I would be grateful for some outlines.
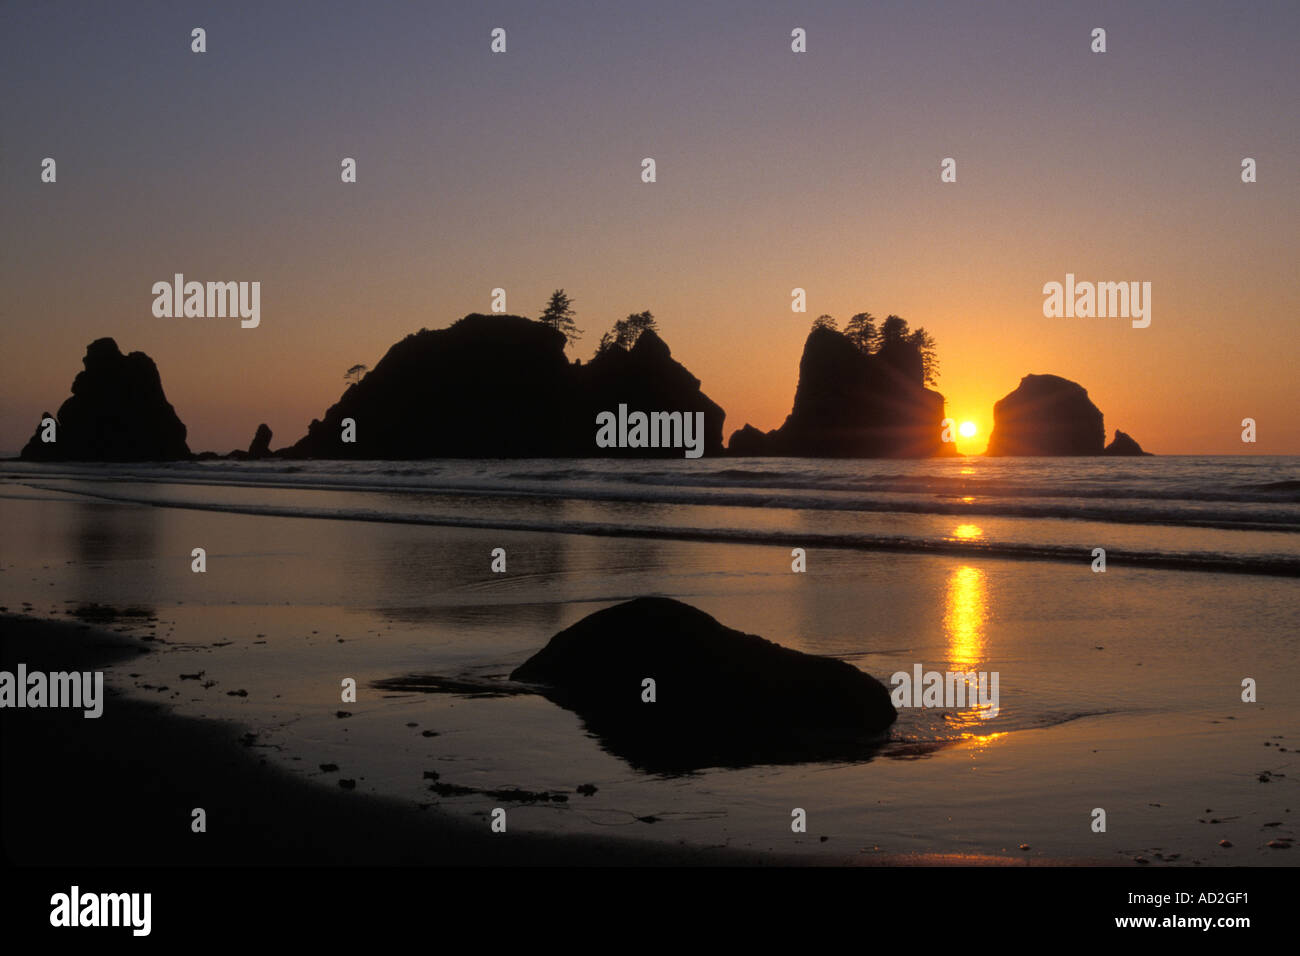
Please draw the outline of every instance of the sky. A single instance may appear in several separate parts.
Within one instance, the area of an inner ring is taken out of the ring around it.
[[[1300,185],[1294,165],[1300,152],[1300,3],[825,2],[495,3],[4,3],[0,9],[0,453],[14,454],[66,396],[89,342],[104,335],[153,357],[194,451],[246,448],[260,421],[273,428],[272,448],[295,442],[340,394],[352,364],[374,365],[403,335],[489,310],[493,288],[505,288],[508,312],[536,316],[554,287],[570,293],[584,337],[569,353],[585,360],[615,319],[649,308],[672,351],[727,413],[725,429],[778,427],[791,409],[803,341],[816,315],[898,314],[936,338],[948,414],[980,429],[961,450],[982,451],[996,402],[1029,373],[1052,373],[1080,382],[1114,428],[1162,454],[1297,454]],[[261,281],[261,325],[244,330],[236,319],[155,318],[151,286],[179,272],[196,281]],[[1124,318],[1045,318],[1043,284],[1081,280],[1151,282],[1151,326],[1137,330]],[[340,182],[342,158],[357,159],[357,183]],[[807,290],[807,314],[790,311],[793,288]],[[206,29],[207,53],[191,53],[192,28]],[[1241,182],[1242,158],[1256,159],[1258,182]],[[40,182],[43,158],[57,160],[57,182]],[[489,51],[494,27],[506,29],[507,52]],[[791,52],[793,28],[807,30],[807,53]],[[657,182],[641,182],[642,158],[655,158]],[[1245,417],[1257,420],[1257,443],[1240,441]],[[957,182],[940,182],[940,162],[955,159]],[[1091,52],[1093,28],[1106,29],[1106,53]]]

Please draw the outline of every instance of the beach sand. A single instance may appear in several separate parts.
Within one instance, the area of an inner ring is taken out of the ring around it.
[[[73,709],[8,710],[0,721],[0,738],[6,766],[2,836],[5,858],[11,865],[174,866],[314,865],[527,866],[787,866],[868,864],[882,866],[1071,865],[1082,861],[1020,858],[996,855],[923,853],[878,855],[871,859],[834,853],[818,858],[581,835],[497,834],[431,807],[332,789],[282,771],[241,741],[249,732],[236,723],[180,717],[163,704],[132,700],[110,689],[105,718],[87,719]],[[0,667],[12,671],[21,660],[30,670],[81,671],[127,666],[152,650],[135,639],[88,625],[0,614]],[[212,824],[204,835],[190,832],[191,810],[203,806]]]
[[[550,837],[543,834],[497,834],[429,808],[329,788],[285,773],[239,741],[247,730],[230,722],[186,718],[168,712],[166,705],[137,701],[112,692],[103,717],[91,720],[69,709],[7,710],[0,725],[6,771],[3,795],[3,846],[9,862],[20,865],[285,865],[289,864],[554,865],[758,865],[775,861],[755,854],[622,841],[614,838]],[[34,671],[88,670],[129,663],[149,650],[133,639],[84,625],[0,615],[0,654],[6,671],[21,661]],[[204,835],[190,831],[191,809],[205,808],[210,826]]]

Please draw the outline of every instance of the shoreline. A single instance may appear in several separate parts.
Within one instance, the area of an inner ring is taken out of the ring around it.
[[[278,768],[239,741],[246,729],[235,722],[179,716],[165,704],[138,701],[106,681],[104,715],[87,721],[76,709],[3,709],[0,722],[6,768],[3,792],[3,850],[10,866],[290,866],[294,865],[359,866],[800,866],[1016,866],[1107,865],[1101,861],[948,853],[807,856],[584,835],[496,834],[438,810],[371,794],[336,791]],[[151,652],[144,642],[91,625],[0,613],[0,668],[11,670],[21,661],[31,670],[98,670]],[[207,833],[191,833],[189,816],[195,806],[207,811]]]
[[[79,710],[29,709],[0,711],[0,730],[6,767],[3,795],[3,849],[11,865],[517,865],[762,865],[777,860],[735,850],[645,844],[613,838],[549,837],[528,833],[491,834],[440,812],[373,795],[334,791],[280,770],[239,742],[245,728],[233,722],[179,716],[164,705],[137,701],[106,682],[104,716],[87,721]],[[151,652],[142,642],[86,625],[5,614],[0,615],[0,667],[9,671],[21,660],[30,670],[92,670]],[[203,807],[207,815],[207,833],[190,832],[192,808]]]

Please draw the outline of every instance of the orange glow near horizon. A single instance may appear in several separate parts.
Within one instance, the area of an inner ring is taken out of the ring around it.
[[[979,404],[967,402],[963,404],[967,411],[959,416],[947,413],[959,423],[955,442],[956,449],[959,454],[971,456],[983,454],[987,448],[989,435],[992,428],[992,403],[997,399],[989,399],[988,406],[979,411],[970,411],[972,406],[978,408]]]

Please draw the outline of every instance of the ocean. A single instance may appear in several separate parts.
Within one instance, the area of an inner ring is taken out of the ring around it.
[[[932,459],[919,461],[768,459],[614,461],[530,460],[381,462],[305,461],[219,462],[137,466],[6,464],[4,480],[124,502],[253,514],[565,533],[620,535],[775,544],[806,534],[821,545],[862,550],[904,550],[1076,561],[1079,550],[1108,545],[1128,563],[1291,575],[1300,570],[1293,535],[1300,530],[1300,461],[1294,457],[1179,457],[1130,459]]]

